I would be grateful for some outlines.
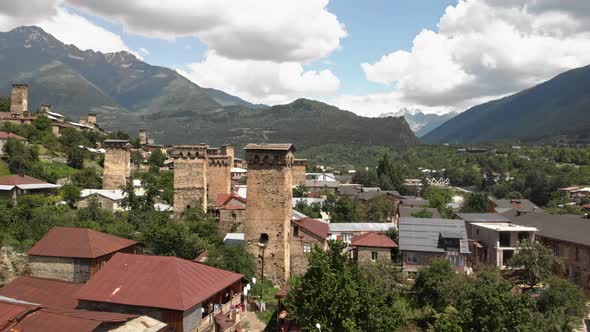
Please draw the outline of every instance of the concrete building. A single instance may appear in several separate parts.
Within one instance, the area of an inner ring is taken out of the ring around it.
[[[308,265],[308,257],[314,247],[317,247],[323,250],[327,250],[327,241],[329,231],[328,224],[318,220],[306,217],[302,219],[292,221],[291,225],[290,254],[291,263],[290,263],[292,275],[302,275],[307,271]]]
[[[465,271],[467,257],[469,254],[468,241],[463,220],[449,219],[417,218],[400,218],[399,225],[399,247],[402,253],[403,269],[409,279],[414,279],[419,269],[430,266],[432,259],[444,259],[449,260],[456,271]]]
[[[298,186],[305,185],[306,177],[306,172],[307,160],[305,159],[294,159],[293,165],[292,168],[293,182],[293,186]]]
[[[120,140],[108,139],[103,142],[103,146],[106,150],[104,162],[103,183],[103,189],[120,189],[125,186],[130,179],[131,173],[130,150],[131,146],[128,140]]]
[[[195,262],[169,256],[158,256],[136,255],[118,253],[89,281],[74,295],[79,301],[79,309],[104,311],[147,316],[166,323],[172,332],[205,331],[235,331],[241,319],[242,314],[238,307],[241,301],[243,275],[215,268]]]
[[[494,265],[502,269],[506,268],[507,263],[518,251],[521,240],[533,240],[538,230],[534,227],[522,226],[509,223],[495,223],[488,222],[484,223],[471,223],[472,240],[476,241],[475,246],[470,246],[471,253],[475,263],[481,263],[490,265]]]
[[[203,144],[199,145],[189,145],[175,146],[170,154],[174,160],[174,213],[179,216],[186,210],[192,208],[199,208],[206,213],[207,209],[207,168],[208,160],[207,151],[208,145]]]
[[[397,243],[382,233],[373,232],[369,232],[353,237],[350,245],[353,251],[353,259],[356,261],[376,261],[380,259],[385,259],[393,262],[394,253],[393,250],[399,247]]]
[[[53,184],[25,175],[9,175],[7,176],[0,177],[0,199],[16,201],[19,196],[29,194],[51,194],[55,192],[55,190],[62,186]]]
[[[522,213],[516,213],[507,217],[515,224],[524,226],[533,227],[540,231],[535,235],[541,243],[553,250],[554,254],[562,259],[566,269],[564,277],[586,290],[590,290],[590,236],[590,220],[581,216],[573,215],[551,215],[534,212]]]
[[[244,231],[249,250],[256,256],[259,257],[257,271],[258,275],[265,275],[275,283],[284,284],[290,276],[290,233],[292,214],[292,165],[294,158],[295,147],[291,144],[248,144],[244,149],[246,153],[246,161],[248,165],[248,177],[247,181],[248,195],[248,202],[246,208],[246,222],[244,226]]]
[[[140,254],[144,251],[138,242],[85,228],[63,227],[54,227],[28,251],[29,264],[31,269],[31,274],[36,277],[56,279],[79,283],[87,282],[116,252],[123,252]]]

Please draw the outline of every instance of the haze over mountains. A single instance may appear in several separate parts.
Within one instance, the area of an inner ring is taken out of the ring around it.
[[[422,137],[445,122],[457,115],[459,113],[451,112],[444,114],[424,113],[418,109],[403,108],[396,112],[383,113],[379,117],[386,117],[390,116],[399,117],[403,116],[410,126],[410,127],[418,137]]]
[[[590,65],[565,72],[545,82],[510,96],[473,107],[450,120],[421,138],[425,143],[469,143],[499,140],[515,140],[557,142],[556,141],[579,142],[590,142]]]
[[[104,53],[89,50],[83,51],[72,45],[66,45],[38,27],[21,27],[0,35],[0,95],[8,95],[12,83],[27,83],[29,87],[29,107],[32,112],[42,103],[53,104],[55,111],[75,119],[90,112],[98,113],[100,122],[108,129],[122,129],[134,135],[140,127],[149,130],[159,143],[198,143],[206,141],[212,144],[232,143],[239,146],[249,142],[280,141],[293,142],[300,147],[336,143],[353,144],[403,145],[420,143],[403,118],[392,117],[385,119],[362,117],[326,104],[301,98],[289,104],[270,107],[263,105],[255,105],[219,90],[200,87],[171,69],[147,64],[128,52]]]

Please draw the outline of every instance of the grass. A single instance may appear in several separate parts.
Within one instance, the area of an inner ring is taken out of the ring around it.
[[[45,161],[41,161],[40,164],[42,167],[45,174],[50,174],[54,177],[58,179],[67,177],[77,172],[77,170],[65,164],[57,162]]]
[[[11,173],[6,162],[4,160],[0,160],[0,176],[4,176],[12,174]]]

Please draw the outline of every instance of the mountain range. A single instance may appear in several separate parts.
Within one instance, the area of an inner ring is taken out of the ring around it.
[[[475,106],[456,116],[424,136],[422,140],[427,143],[473,143],[498,140],[519,140],[531,142],[562,143],[590,143],[590,65],[565,72],[545,82],[515,94],[479,105]]]
[[[30,26],[18,28],[0,35],[0,95],[8,96],[12,83],[25,83],[29,85],[29,107],[32,112],[42,103],[53,104],[53,110],[74,119],[92,112],[97,113],[102,126],[110,130],[119,129],[135,135],[140,128],[145,128],[158,143],[187,144],[205,142],[212,144],[234,143],[237,147],[250,142],[292,142],[301,148],[325,144],[408,145],[420,143],[404,118],[394,117],[383,119],[362,117],[327,104],[307,99],[299,99],[289,104],[273,106],[253,104],[223,91],[199,86],[171,69],[147,64],[128,52],[104,53],[88,50],[83,51],[72,45],[66,45],[40,28]]]
[[[459,113],[451,112],[445,114],[425,113],[418,109],[410,109],[405,107],[396,112],[383,113],[378,117],[387,117],[391,116],[396,117],[404,116],[410,127],[418,137],[422,137],[442,124],[457,115]]]

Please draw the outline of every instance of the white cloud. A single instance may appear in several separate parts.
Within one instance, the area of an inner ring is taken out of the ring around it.
[[[150,51],[145,48],[144,49],[143,47],[139,49],[139,53],[140,52],[145,55],[149,55],[151,54]]]
[[[237,0],[174,0],[166,1],[164,5],[159,1],[128,0],[124,1],[114,0],[91,1],[87,0],[66,0],[69,5],[123,24],[126,31],[149,37],[173,39],[180,36],[196,36],[207,45],[209,49],[224,57],[234,59],[267,60],[278,62],[290,61],[303,62],[325,57],[340,47],[340,39],[346,36],[345,28],[335,16],[326,9],[329,0]]]
[[[400,105],[420,108],[437,112],[448,110],[462,111],[475,104],[524,89],[548,79],[561,72],[590,63],[590,1],[530,0],[462,0],[455,6],[449,6],[440,20],[438,31],[425,30],[416,35],[411,51],[400,50],[385,55],[375,63],[365,63],[361,65],[369,81],[392,85],[393,93],[358,97],[350,96],[340,98],[341,106],[351,105],[354,111],[378,115],[389,102],[392,108]]]
[[[280,62],[253,60],[234,60],[219,55],[211,50],[202,62],[192,63],[178,70],[182,74],[201,86],[216,88],[245,99],[251,102],[272,104],[286,102],[302,96],[318,96],[333,95],[338,89],[341,81],[329,70],[305,70],[301,64],[296,62]]]

